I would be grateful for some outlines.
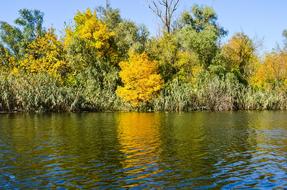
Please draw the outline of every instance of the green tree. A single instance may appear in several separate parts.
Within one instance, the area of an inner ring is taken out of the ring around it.
[[[109,29],[107,25],[96,13],[96,11],[92,11],[88,8],[86,11],[77,13],[74,18],[75,22],[74,26],[67,28],[64,43],[67,54],[66,56],[68,65],[71,69],[67,81],[69,85],[73,87],[78,97],[72,107],[76,107],[81,109],[94,110],[110,110],[117,102],[117,98],[115,92],[119,82],[118,71],[119,69],[118,64],[119,56],[116,44],[115,43],[115,33]]]
[[[44,14],[38,10],[34,10],[22,9],[19,12],[20,17],[15,20],[15,25],[17,26],[10,25],[9,23],[2,21],[0,23],[0,40],[3,46],[8,50],[10,54],[14,56],[18,59],[25,54],[25,49],[29,43],[36,39],[36,38],[44,35],[46,31],[43,26],[43,20]]]
[[[161,75],[166,82],[170,80],[177,74],[178,70],[177,66],[176,68],[176,63],[178,59],[179,45],[179,44],[175,36],[176,35],[166,33],[162,36],[163,37],[151,39],[149,43],[147,49],[149,56],[158,61],[159,65],[159,71]]]
[[[201,64],[207,70],[210,64],[211,66],[212,61],[217,54],[219,41],[222,36],[226,35],[227,32],[220,26],[217,23],[217,16],[215,12],[212,8],[194,5],[191,12],[184,12],[180,18],[177,22],[178,28],[178,37],[181,43],[183,48],[192,52],[196,53]]]
[[[114,37],[117,48],[118,53],[120,57],[120,61],[128,58],[128,52],[131,50],[141,53],[145,50],[146,45],[148,38],[149,33],[145,26],[141,25],[138,25],[131,21],[123,19],[120,14],[120,11],[117,9],[98,7],[99,19],[100,19],[106,24],[110,31],[114,32]]]
[[[203,69],[208,69],[209,65],[211,65],[212,61],[216,55],[218,50],[218,41],[219,37],[215,28],[210,27],[210,28],[206,27],[203,31],[199,32],[198,32],[191,27],[186,27],[181,30],[180,30],[178,34],[179,38],[182,43],[182,47],[186,50],[196,53],[202,66],[205,68]]]
[[[257,56],[255,52],[256,52],[255,46],[253,42],[246,34],[242,33],[236,33],[236,34],[232,36],[230,40],[225,44],[223,46],[217,58],[217,62],[225,68],[227,72],[233,72],[239,78],[241,82],[247,83],[248,77],[252,74],[255,64],[258,60]]]
[[[191,10],[191,12],[187,11],[184,11],[181,15],[181,16],[177,21],[177,27],[179,28],[183,28],[187,26],[192,28],[193,29],[198,33],[204,31],[205,29],[212,28],[216,29],[216,32],[218,36],[225,36],[227,33],[227,31],[217,23],[218,18],[216,13],[214,9],[208,6],[204,6],[194,5]]]

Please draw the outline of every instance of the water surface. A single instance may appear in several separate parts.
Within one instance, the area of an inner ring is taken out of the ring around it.
[[[107,189],[122,188],[162,188],[169,189],[181,188],[192,189],[269,188],[287,188],[287,112],[257,112],[217,113],[199,112],[195,113],[167,114],[163,113],[88,113],[82,114],[8,115],[0,115],[0,189],[21,189],[44,188],[52,189],[97,188]]]

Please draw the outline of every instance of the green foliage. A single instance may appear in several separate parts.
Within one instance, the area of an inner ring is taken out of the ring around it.
[[[55,79],[45,74],[35,74],[23,75],[15,76],[2,73],[0,75],[0,111],[26,111],[28,112],[33,111],[37,111],[41,112],[46,111],[69,111],[69,105],[72,99],[68,90],[64,87],[60,87]]]
[[[200,62],[206,70],[211,64],[213,60],[216,55],[219,48],[218,43],[221,37],[225,36],[227,33],[217,22],[217,16],[215,12],[212,8],[207,6],[205,7],[197,5],[193,5],[191,12],[186,12],[188,11],[183,12],[180,18],[177,22],[178,28],[178,37],[181,44],[184,49],[191,51],[196,53],[198,57]]]
[[[153,101],[154,110],[157,111],[191,111],[200,109],[200,104],[199,106],[195,94],[195,90],[192,85],[192,84],[188,83],[184,83],[177,79],[173,79],[175,80],[170,81],[162,91],[159,97]]]
[[[15,22],[16,26],[11,25],[6,22],[1,21],[0,24],[0,40],[3,44],[5,48],[7,48],[10,53],[18,59],[24,54],[26,46],[31,42],[38,37],[42,36],[45,34],[45,30],[43,27],[43,19],[44,15],[41,11],[35,10],[21,9],[19,12],[20,17],[15,20]]]
[[[179,38],[182,43],[183,48],[184,48],[191,51],[196,53],[202,66],[206,69],[211,65],[212,61],[216,55],[218,48],[218,38],[219,40],[216,30],[213,28],[206,28],[200,32],[198,32],[195,30],[190,26],[182,29],[179,33]]]
[[[228,33],[227,32],[224,28],[218,25],[217,20],[218,19],[215,11],[212,7],[195,5],[192,8],[191,12],[185,11],[183,12],[177,22],[178,28],[190,27],[194,30],[199,33],[209,28],[214,28],[216,32],[217,36],[224,36]]]
[[[80,111],[80,110],[93,111],[111,111],[119,109],[122,104],[120,100],[115,93],[119,79],[118,74],[118,70],[114,67],[109,64],[105,63],[101,63],[96,65],[97,66],[88,67],[81,72],[74,76],[74,80],[77,83],[74,83],[73,88],[77,93],[77,99],[73,102],[72,109]]]
[[[175,36],[170,34],[165,33],[163,37],[157,39],[155,38],[150,41],[148,45],[148,50],[149,56],[158,61],[159,65],[159,70],[161,75],[165,81],[169,81],[170,80],[175,76],[178,71],[178,68],[176,67],[176,63],[178,59],[179,45],[179,44]]]
[[[148,37],[149,33],[146,28],[145,26],[139,26],[133,22],[122,18],[118,9],[107,8],[107,9],[100,7],[98,8],[99,14],[99,18],[106,24],[110,31],[114,32],[114,37],[117,48],[118,53],[121,58],[121,61],[128,58],[128,52],[131,50],[140,53],[144,52]]]
[[[236,33],[222,48],[220,52],[214,62],[216,64],[223,66],[226,70],[228,72],[232,72],[237,75],[241,82],[243,82],[247,83],[248,78],[251,74],[254,71],[252,70],[258,59],[255,52],[255,46],[251,39],[246,35],[242,33]]]

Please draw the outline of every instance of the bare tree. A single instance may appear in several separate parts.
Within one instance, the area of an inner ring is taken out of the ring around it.
[[[159,18],[163,24],[165,30],[169,33],[172,31],[172,21],[174,14],[178,7],[180,0],[153,0],[149,1],[149,7],[156,16],[159,17]]]

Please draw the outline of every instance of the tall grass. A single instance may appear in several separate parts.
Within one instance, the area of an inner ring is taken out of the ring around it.
[[[44,74],[15,76],[2,74],[0,76],[0,111],[7,111],[11,112],[16,111],[24,111],[26,112],[37,111],[41,112],[46,111],[68,111],[70,103],[73,99],[73,94],[67,88],[59,86],[56,80]]]
[[[154,111],[190,111],[199,110],[222,111],[249,110],[287,110],[287,95],[285,92],[278,89],[270,90],[253,89],[253,88],[242,84],[232,76],[228,76],[224,78],[221,78],[217,76],[208,76],[195,85],[192,85],[188,83],[182,83],[177,80],[172,81],[167,88],[162,91],[158,98],[153,101]]]
[[[0,112],[42,112],[97,111],[121,111],[125,110],[134,111],[168,111],[173,112],[203,110],[220,111],[243,110],[287,110],[287,94],[283,91],[279,89],[267,90],[254,89],[240,83],[233,77],[229,77],[221,78],[217,76],[204,76],[197,84],[185,83],[175,79],[166,85],[159,95],[153,101],[148,104],[143,105],[140,109],[132,108],[125,104],[117,97],[115,93],[118,77],[116,72],[104,73],[102,78],[98,79],[93,76],[93,72],[91,70],[86,73],[84,78],[79,77],[82,82],[76,85],[65,85],[46,74],[28,74],[15,76],[3,73],[0,73]]]
[[[100,89],[93,79],[87,79],[84,85],[77,85],[73,86],[60,84],[57,80],[46,74],[34,74],[14,76],[1,73],[0,76],[0,111],[5,112],[57,112],[80,111],[113,111],[120,107],[121,102],[116,96],[113,90],[108,90],[111,88],[106,83],[106,88]]]

